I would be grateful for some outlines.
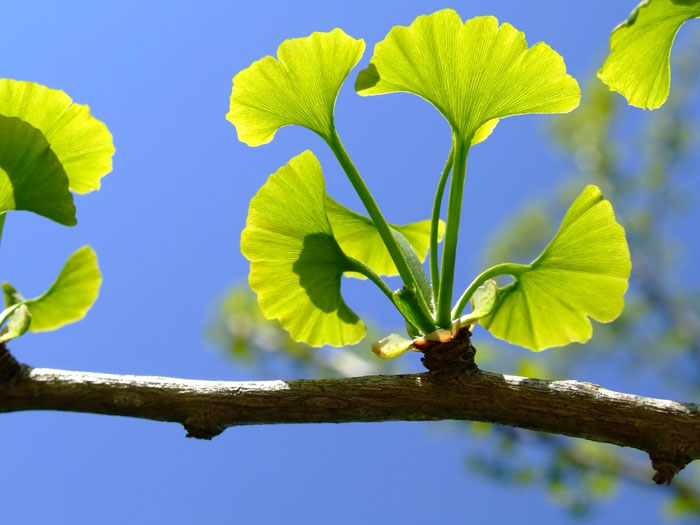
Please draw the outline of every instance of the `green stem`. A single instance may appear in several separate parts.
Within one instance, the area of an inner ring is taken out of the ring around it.
[[[447,215],[445,239],[443,246],[442,262],[437,307],[437,322],[440,327],[447,329],[451,328],[452,320],[450,311],[452,298],[457,245],[464,187],[467,160],[469,148],[469,142],[455,135],[455,148]]]
[[[6,216],[6,212],[5,212],[1,214],[0,215],[0,240],[1,242],[4,227]]]
[[[462,295],[457,303],[452,310],[451,315],[453,320],[459,317],[476,290],[488,280],[500,275],[510,275],[516,277],[530,266],[521,264],[509,263],[502,263],[486,270],[476,277]]]
[[[343,146],[335,129],[333,129],[330,137],[323,137],[329,145],[359,196],[382,239],[404,283],[414,288],[421,308],[429,318],[433,317],[424,297],[422,296],[418,282],[410,268],[408,262],[393,235],[391,229],[361,176]]]
[[[351,257],[347,257],[350,263],[351,271],[359,273],[366,277],[381,289],[380,290],[389,298],[393,305],[395,303],[392,291],[379,275],[366,265],[360,261]]]
[[[453,144],[441,175],[435,196],[431,220],[430,241],[430,267],[431,283],[434,296],[434,300],[437,304],[437,295],[439,288],[439,283],[438,244],[438,234],[440,218],[441,205],[447,180],[453,164],[454,154],[454,137]]]

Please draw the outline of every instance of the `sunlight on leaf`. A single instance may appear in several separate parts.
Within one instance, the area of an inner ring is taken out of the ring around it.
[[[460,318],[458,322],[462,326],[474,323],[491,314],[497,305],[498,301],[499,291],[497,284],[494,280],[489,280],[477,289],[471,299],[472,305],[472,312]]]
[[[612,90],[619,92],[626,97],[630,105],[646,109],[656,109],[666,101],[670,88],[670,53],[676,34],[684,22],[693,18],[700,17],[700,0],[646,0],[638,5],[627,20],[614,29],[610,38],[610,54],[598,73],[598,77]]]
[[[17,303],[7,304],[6,302],[6,307],[0,314],[0,325],[4,324],[9,317],[14,314],[17,308],[21,305]],[[7,286],[13,290],[12,286],[7,283],[3,283],[3,287]],[[7,300],[7,294],[6,297]],[[21,296],[20,299],[21,302]]]
[[[445,117],[458,135],[465,139],[484,140],[496,123],[478,129],[492,120],[518,114],[533,113],[558,113],[567,112],[578,106],[580,95],[578,84],[566,71],[563,59],[546,44],[540,43],[528,48],[523,33],[506,23],[499,26],[496,18],[489,16],[472,18],[464,23],[454,10],[446,9],[429,15],[419,16],[409,27],[395,26],[383,41],[376,45],[369,67],[359,73],[355,86],[359,95],[373,95],[396,92],[414,93],[432,103]]]
[[[407,339],[399,334],[393,333],[377,342],[371,344],[371,350],[379,357],[383,359],[393,359],[406,352],[411,346],[413,342],[411,339]]]
[[[363,40],[356,40],[337,28],[327,33],[316,32],[307,37],[285,40],[277,50],[278,59],[268,55],[234,76],[230,102],[230,110],[226,117],[236,128],[239,140],[250,146],[256,146],[270,142],[280,127],[297,124],[308,128],[325,138],[330,138],[333,127],[333,114],[335,102],[342,83],[363,54],[365,45]]]
[[[624,305],[623,296],[627,288],[631,265],[624,229],[616,221],[612,207],[596,186],[588,186],[572,205],[566,214],[558,232],[539,257],[529,265],[521,265],[522,270],[513,276],[515,281],[500,290],[500,299],[495,311],[480,321],[494,336],[535,351],[572,342],[585,342],[592,336],[592,327],[587,315],[600,322],[612,322],[621,312]]]
[[[483,141],[490,136],[493,131],[498,123],[500,119],[491,119],[479,127],[476,131],[472,137],[471,141],[471,145],[477,144]]]
[[[306,151],[292,159],[269,178],[251,201],[246,225],[241,238],[241,253],[251,261],[249,281],[251,287],[257,294],[260,307],[267,319],[278,319],[294,340],[304,342],[312,346],[334,345],[341,346],[358,342],[365,335],[365,327],[356,315],[347,307],[340,294],[342,274],[352,267],[336,241],[326,214],[326,193],[321,167],[313,153]]]
[[[327,195],[326,200],[326,211],[336,240],[345,254],[361,261],[378,274],[390,276],[399,274],[374,224],[370,219],[343,206]],[[430,220],[425,220],[404,225],[389,225],[394,229],[401,233],[409,242],[415,251],[420,261],[424,261],[428,253],[430,237]],[[444,222],[440,221],[438,232],[438,241],[444,234]],[[366,278],[357,272],[348,272],[348,275],[362,279]]]
[[[24,301],[32,316],[30,331],[35,332],[54,330],[62,326],[82,319],[94,303],[97,298],[102,279],[97,260],[97,255],[90,246],[84,246],[72,254],[66,262],[56,280],[46,292],[38,297]],[[12,293],[11,286],[7,287],[3,283],[6,299]]]
[[[44,136],[38,129],[15,117],[7,117],[0,115],[0,213],[12,210],[24,210],[33,212],[65,225],[76,225],[75,210],[72,196],[68,187],[69,182],[63,167]]]
[[[0,326],[5,320],[7,315],[8,315],[12,312],[11,307],[23,302],[24,299],[14,286],[13,286],[8,282],[3,282],[1,286],[2,288],[5,304],[5,309],[0,315]]]
[[[0,115],[20,118],[42,132],[65,171],[69,181],[70,189],[78,193],[87,193],[100,188],[100,179],[112,170],[112,157],[114,150],[111,134],[103,123],[91,116],[89,106],[74,103],[66,93],[34,83],[9,79],[0,79]]]
[[[20,304],[12,313],[7,323],[0,331],[0,343],[4,343],[10,340],[22,336],[28,329],[31,322],[31,315],[26,305]]]

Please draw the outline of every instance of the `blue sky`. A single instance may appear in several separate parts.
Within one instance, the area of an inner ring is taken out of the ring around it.
[[[465,18],[490,13],[524,31],[529,43],[544,40],[564,56],[569,71],[584,85],[602,63],[610,30],[628,15],[635,1],[505,1],[419,2],[15,2],[2,6],[0,42],[4,51],[1,76],[33,81],[64,90],[77,102],[84,103],[112,130],[117,151],[113,172],[105,178],[100,192],[76,198],[79,226],[67,229],[28,213],[10,215],[2,241],[2,275],[29,297],[49,284],[70,252],[86,243],[96,247],[105,280],[98,303],[84,321],[54,333],[29,335],[11,346],[20,360],[36,366],[108,372],[238,380],[258,378],[234,366],[204,342],[204,326],[217,298],[229,284],[246,280],[247,264],[237,248],[249,201],[268,175],[304,149],[312,148],[323,164],[329,193],[347,205],[358,205],[350,186],[320,140],[304,129],[283,129],[272,144],[252,149],[237,141],[235,130],[225,119],[233,74],[267,54],[273,54],[281,40],[339,27],[368,43],[360,68],[368,62],[372,47],[392,27],[444,7],[453,7]],[[6,523],[191,523],[269,523],[280,519],[308,523],[504,521],[563,523],[569,518],[540,491],[503,486],[470,475],[462,463],[469,439],[443,425],[399,423],[329,426],[274,426],[231,429],[211,442],[188,440],[178,425],[77,414],[24,413],[1,416],[6,454],[0,481]],[[335,113],[340,136],[391,223],[428,218],[436,180],[449,148],[449,127],[430,105],[411,95],[358,98],[350,80],[341,92]],[[472,226],[462,237],[457,289],[479,270],[479,251],[508,214],[534,196],[546,196],[566,172],[564,159],[554,154],[543,130],[550,116],[527,116],[508,119],[470,154],[463,221]],[[620,518],[640,524],[657,522],[661,493],[624,485],[617,498],[594,515],[602,522]],[[378,292],[361,282],[345,286],[350,306],[392,328],[400,323]]]

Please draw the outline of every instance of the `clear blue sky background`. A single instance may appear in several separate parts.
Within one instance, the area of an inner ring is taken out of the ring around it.
[[[64,90],[110,126],[117,150],[113,173],[103,179],[103,191],[77,199],[79,225],[71,230],[29,214],[17,213],[8,218],[2,248],[2,279],[12,281],[26,296],[41,292],[73,250],[87,242],[97,249],[105,280],[99,301],[84,321],[55,333],[27,336],[11,346],[21,360],[36,366],[120,373],[169,375],[206,379],[251,379],[250,372],[237,369],[204,343],[204,325],[215,301],[230,283],[245,280],[248,266],[237,248],[249,200],[270,173],[304,149],[313,148],[325,169],[329,193],[348,205],[358,204],[349,185],[320,141],[304,129],[284,129],[270,145],[252,149],[237,141],[234,127],[225,120],[232,76],[258,58],[274,53],[281,40],[339,27],[367,42],[368,50],[360,65],[367,64],[373,46],[392,27],[443,7],[455,7],[464,18],[490,13],[524,31],[530,43],[544,40],[564,56],[569,70],[583,85],[591,79],[604,57],[609,31],[629,13],[635,0],[576,1],[502,1],[300,2],[6,2],[0,15],[1,76],[33,81]],[[4,450],[0,481],[3,523],[268,523],[276,521],[322,523],[506,522],[563,523],[570,519],[538,490],[503,486],[469,475],[463,465],[464,452],[470,445],[462,433],[446,433],[439,424],[397,423],[331,426],[274,426],[231,429],[211,442],[188,440],[179,425],[87,415],[24,412],[0,417]],[[343,88],[336,108],[340,135],[392,223],[427,218],[437,177],[449,147],[449,126],[425,101],[406,95],[360,98],[354,93],[351,80]],[[564,174],[564,160],[553,155],[543,128],[550,116],[524,116],[502,121],[492,137],[470,154],[464,221],[473,225],[462,237],[460,287],[477,271],[478,257],[472,255],[511,211],[533,196],[545,196]],[[656,523],[662,491],[623,486],[617,498],[593,515],[600,522]],[[347,285],[349,305],[391,327],[399,323],[373,288]]]

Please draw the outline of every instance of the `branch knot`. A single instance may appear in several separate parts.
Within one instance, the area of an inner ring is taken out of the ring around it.
[[[20,364],[9,351],[4,343],[0,343],[0,383],[3,383],[20,374],[21,370],[21,366]]]
[[[478,369],[474,359],[476,351],[470,340],[471,334],[470,330],[465,327],[456,333],[452,339],[446,342],[434,341],[426,340],[424,345],[420,349],[425,355],[420,359],[423,364],[429,371],[434,372],[477,371]]]

